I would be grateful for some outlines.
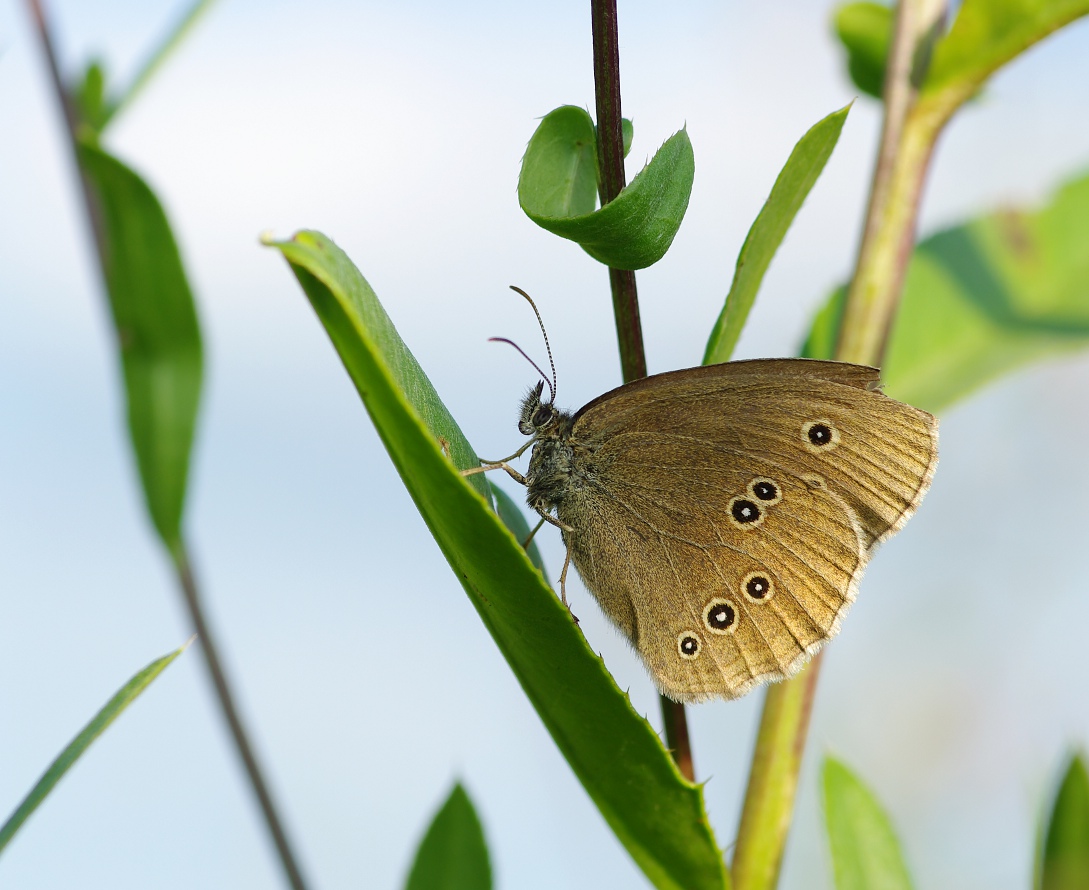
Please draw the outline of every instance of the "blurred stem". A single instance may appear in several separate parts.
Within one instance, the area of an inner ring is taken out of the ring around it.
[[[293,890],[306,890],[306,884],[253,748],[234,701],[234,697],[224,671],[217,642],[208,624],[201,601],[201,597],[184,544],[180,542],[171,549],[178,581],[214,687],[225,719],[274,843],[288,881]]]
[[[199,634],[204,653],[221,706],[280,858],[285,875],[293,890],[307,890],[268,789],[239,716],[202,608],[198,591],[183,545],[179,542],[168,542],[186,604],[189,610],[194,630]],[[78,162],[76,152],[81,125],[62,75],[41,0],[27,0],[27,5],[39,37],[57,99],[62,108],[74,162],[80,177],[84,205],[96,247],[104,285],[108,287],[105,276],[107,251],[106,233],[98,212],[94,193]]]
[[[943,6],[930,0],[900,0],[885,76],[885,117],[859,253],[842,320],[835,357],[839,360],[881,366],[914,243],[918,207],[933,145],[949,113],[916,104],[917,85],[922,79],[928,54],[916,52],[921,40],[932,41]],[[767,689],[731,870],[735,890],[770,890],[777,885],[784,848],[791,824],[798,781],[821,662],[820,653],[800,675]]]
[[[181,16],[162,42],[148,58],[124,93],[116,100],[109,103],[100,126],[100,131],[104,131],[109,122],[121,111],[128,106],[147,84],[169,56],[174,52],[201,18],[216,0],[196,0],[187,12]]]
[[[600,203],[603,206],[617,197],[626,184],[623,145],[617,8],[615,0],[591,0],[593,54],[595,82]],[[647,376],[647,367],[641,329],[635,272],[610,268],[609,275],[621,363],[624,383]],[[685,707],[661,695],[660,699],[667,744],[681,773],[690,781],[694,781],[694,770]]]

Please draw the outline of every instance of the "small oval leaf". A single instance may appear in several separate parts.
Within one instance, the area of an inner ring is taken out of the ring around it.
[[[834,28],[837,36],[846,51],[848,72],[853,83],[863,92],[878,99],[882,98],[886,62],[891,39],[893,24],[892,9],[886,5],[874,2],[851,2],[838,7],[834,15]]]

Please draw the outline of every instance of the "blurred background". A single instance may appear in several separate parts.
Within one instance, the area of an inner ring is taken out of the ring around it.
[[[479,453],[508,453],[518,446],[516,400],[535,375],[514,351],[485,341],[507,335],[541,356],[535,320],[507,285],[529,290],[546,318],[559,372],[559,402],[574,408],[620,382],[605,270],[574,245],[537,229],[516,206],[519,160],[539,116],[565,103],[593,106],[589,6],[583,1],[540,4],[222,0],[106,138],[106,146],[147,178],[170,214],[196,294],[206,342],[206,389],[191,475],[186,524],[206,596],[248,719],[315,888],[399,887],[424,827],[456,778],[464,781],[484,821],[498,888],[648,887],[563,762],[415,512],[326,337],[282,259],[258,244],[258,234],[319,227],[352,256]],[[919,515],[875,557],[844,631],[827,652],[782,886],[822,890],[831,883],[813,771],[822,752],[839,754],[871,784],[892,814],[920,888],[1028,888],[1035,832],[1065,750],[1089,739],[1084,629],[1089,626],[1088,356],[1044,364],[1002,380],[943,416],[941,467]],[[127,442],[117,360],[61,118],[24,5],[5,1],[0,11],[0,812],[9,811],[73,734],[135,670],[190,636],[171,574],[147,521]],[[629,179],[668,135],[687,125],[698,166],[690,210],[670,253],[638,278],[651,372],[698,364],[745,234],[796,140],[817,120],[854,98],[824,3],[620,4],[623,110],[636,124]],[[24,828],[0,862],[0,886],[16,888],[277,887],[281,881],[196,652],[186,653],[92,749]],[[1038,203],[1061,181],[1089,167],[1089,28],[1084,21],[1051,38],[1003,71],[943,136],[925,197],[921,234],[997,207]],[[816,306],[851,270],[880,122],[876,101],[857,101],[833,157],[772,266],[736,357],[794,355]],[[187,3],[51,1],[48,5],[67,74],[98,54],[122,85]],[[720,843],[732,843],[763,693],[689,709],[696,767]],[[634,656],[577,584],[569,588],[586,637],[656,726],[658,699]],[[559,537],[546,528],[539,540],[553,576],[563,562]]]

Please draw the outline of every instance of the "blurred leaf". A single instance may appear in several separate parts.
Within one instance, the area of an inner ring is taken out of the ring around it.
[[[464,478],[456,470],[478,466],[476,455],[397,334],[369,285],[340,249],[318,232],[299,232],[291,241],[274,243],[287,259],[339,354],[412,498],[481,618],[562,753],[618,837],[657,888],[721,888],[725,880],[721,858],[705,816],[701,789],[684,781],[652,728],[631,706],[519,544],[479,495],[488,489],[480,474]],[[452,460],[445,457],[439,441],[444,441]]]
[[[1082,756],[1074,754],[1058,788],[1048,825],[1041,856],[1038,887],[1042,890],[1084,890],[1089,887],[1089,774]]]
[[[103,237],[99,247],[120,353],[127,396],[129,428],[146,500],[155,527],[172,552],[180,545],[180,527],[202,378],[202,346],[195,307],[176,244],[162,207],[148,186],[134,172],[102,150],[86,141],[77,144],[78,163],[88,183],[89,197]]]
[[[834,15],[834,26],[837,36],[847,52],[848,72],[854,84],[864,93],[882,99],[885,68],[893,29],[893,16],[891,7],[875,2],[851,2],[838,7]]]
[[[975,93],[992,73],[1031,46],[1062,26],[1089,12],[1089,0],[964,0],[949,33],[937,43],[920,98],[935,98],[940,93],[950,93],[952,101],[958,104]]]
[[[1089,346],[1089,200],[1089,175],[1064,185],[1043,209],[1031,212],[1007,210],[991,213],[964,225],[935,234],[919,244],[909,266],[903,299],[893,333],[883,374],[888,394],[932,412],[939,412],[990,380],[1029,362]],[[839,290],[817,316],[803,352],[807,357],[830,358],[842,300]]]
[[[768,198],[749,231],[738,257],[734,278],[723,309],[710,336],[702,363],[709,364],[728,361],[733,352],[767,269],[801,206],[822,171],[836,144],[850,108],[849,104],[818,122],[797,143],[777,179]]]
[[[72,98],[76,108],[79,123],[87,127],[96,134],[100,131],[107,117],[105,94],[105,73],[103,64],[96,60],[89,64],[80,83],[75,88]]]
[[[404,890],[491,890],[492,880],[488,851],[482,827],[471,801],[461,784],[456,784],[447,800],[436,814],[419,846]]]
[[[174,660],[187,648],[188,644],[154,661],[131,678],[107,703],[58,756],[9,818],[0,829],[0,853],[4,849],[29,816],[34,812],[63,776],[89,747],[110,725],[161,673]]]
[[[836,890],[911,890],[912,884],[894,832],[887,816],[873,795],[845,764],[826,756],[823,766],[823,801],[831,852]]]
[[[631,270],[645,268],[662,258],[677,233],[689,201],[694,174],[693,150],[685,130],[673,135],[615,200],[595,211],[598,177],[595,133],[592,120],[583,109],[565,105],[546,115],[531,139],[523,159],[518,188],[519,202],[524,212],[537,224],[559,236],[578,242],[592,257],[611,267]]]
[[[621,123],[623,147],[623,155],[626,158],[630,152],[633,141],[634,132],[632,121],[627,118],[622,118]]]
[[[491,490],[495,505],[496,513],[507,528],[519,542],[525,542],[531,533],[531,528],[526,519],[524,512],[514,500],[502,489],[492,482]],[[546,570],[534,536],[525,550],[531,562],[546,577]]]

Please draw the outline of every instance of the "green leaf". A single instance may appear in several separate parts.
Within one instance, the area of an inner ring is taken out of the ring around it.
[[[78,163],[87,180],[92,206],[103,236],[99,246],[122,365],[127,397],[129,427],[147,505],[154,525],[169,549],[175,551],[180,544],[180,530],[190,455],[200,397],[202,374],[202,346],[194,302],[170,226],[156,196],[137,174],[99,148],[86,141],[77,144]]]
[[[893,15],[890,7],[877,2],[852,2],[839,6],[834,15],[834,28],[837,36],[847,52],[848,72],[854,84],[864,93],[882,99],[885,69],[893,28]]]
[[[186,644],[178,649],[154,661],[131,678],[107,703],[58,756],[0,829],[0,853],[5,848],[15,834],[65,774],[91,745],[109,726],[190,644]]]
[[[822,769],[823,803],[829,837],[836,890],[911,890],[912,884],[896,838],[888,817],[868,788],[842,763],[826,756]]]
[[[79,122],[96,134],[100,131],[108,116],[105,95],[105,70],[103,65],[98,59],[88,64],[82,79],[73,92],[72,100],[75,106]]]
[[[1089,887],[1089,779],[1084,758],[1074,754],[1057,791],[1050,817],[1042,850],[1038,885],[1039,890],[1084,890]]]
[[[820,175],[836,144],[850,108],[850,104],[818,122],[799,140],[778,176],[769,196],[749,231],[738,257],[733,281],[722,311],[711,333],[703,361],[704,365],[730,360],[765,273],[802,204]]]
[[[614,200],[595,212],[598,178],[595,131],[592,120],[583,109],[566,105],[546,115],[531,139],[523,159],[518,188],[520,207],[534,222],[553,233],[576,242],[594,258],[611,267],[631,270],[644,268],[661,259],[674,239],[688,205],[694,174],[694,160],[691,143],[684,129],[665,142],[650,162]]]
[[[419,846],[404,890],[490,890],[492,883],[491,869],[483,829],[468,794],[460,784],[456,784],[446,801],[436,814]]]
[[[626,118],[622,118],[621,122],[623,149],[623,155],[626,158],[630,152],[633,141],[634,134],[634,130],[632,121]]]
[[[1036,211],[1002,210],[931,236],[919,244],[909,266],[901,308],[891,338],[883,375],[889,394],[932,412],[939,412],[991,380],[1029,362],[1089,347],[1089,216],[1089,174],[1064,185],[1043,209]],[[830,357],[842,304],[842,291],[836,293],[818,315],[803,352],[810,357]]]
[[[339,248],[317,232],[300,232],[290,241],[271,244],[284,254],[335,346],[413,500],[470,599],[555,742],[619,839],[655,885],[661,888],[721,888],[725,882],[722,860],[706,820],[701,790],[684,781],[650,725],[635,712],[524,551],[480,495],[488,489],[480,474],[464,478],[457,469],[478,466],[475,454],[399,337],[367,282]]]
[[[496,512],[501,520],[517,541],[524,542],[529,538],[531,530],[524,513],[513,499],[502,489],[492,483],[491,488],[491,493],[494,500]],[[534,536],[525,550],[531,562],[542,574],[546,575],[545,567]]]
[[[920,99],[937,98],[940,93],[948,93],[950,101],[958,104],[975,93],[992,73],[1031,46],[1062,26],[1089,12],[1089,0],[964,0],[949,33],[937,43]]]

